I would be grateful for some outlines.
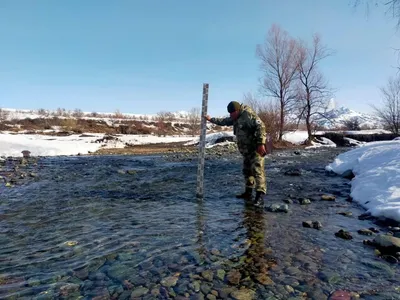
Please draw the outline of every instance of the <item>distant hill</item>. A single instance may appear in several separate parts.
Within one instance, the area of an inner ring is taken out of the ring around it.
[[[143,122],[144,127],[155,127],[160,120],[164,122],[169,122],[176,132],[185,132],[188,128],[178,128],[179,124],[194,125],[193,120],[193,114],[200,115],[201,111],[194,111],[160,112],[156,114],[142,114],[124,113],[117,111],[113,113],[87,112],[83,112],[79,110],[69,111],[63,109],[59,109],[52,111],[42,109],[34,110],[21,110],[6,108],[0,109],[0,121],[10,123],[14,127],[19,125],[24,120],[31,120],[34,122],[39,119],[44,119],[48,120],[56,118],[61,119],[74,119],[81,124],[83,120],[91,121],[102,122],[111,127],[119,126],[128,123],[131,127],[131,123],[136,121]],[[383,127],[379,119],[372,115],[357,112],[345,107],[340,107],[336,109],[332,109],[325,114],[325,118],[322,118],[317,122],[320,127],[327,129],[338,129],[345,126],[343,122],[357,118],[361,129],[382,129]],[[208,122],[207,127],[210,129],[216,127]],[[64,125],[55,123],[49,126]],[[24,123],[24,128],[29,127]],[[194,123],[200,123],[199,119]],[[39,128],[42,125],[37,124]]]
[[[347,121],[354,119],[352,118],[357,118],[361,128],[383,128],[383,127],[379,118],[375,116],[367,114],[357,112],[343,106],[336,109],[333,109],[325,113],[326,118],[321,119],[318,123],[319,125],[324,127],[328,129],[336,128],[344,125],[344,122]]]

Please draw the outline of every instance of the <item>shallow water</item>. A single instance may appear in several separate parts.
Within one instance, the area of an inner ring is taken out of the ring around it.
[[[275,203],[282,204],[285,199],[309,198],[312,202],[308,205],[289,204],[289,213],[275,213],[258,210],[233,196],[242,189],[241,161],[239,155],[206,160],[205,169],[205,195],[203,199],[195,198],[197,159],[173,162],[161,156],[130,157],[126,156],[42,158],[39,162],[38,179],[23,186],[0,190],[0,299],[148,299],[189,298],[194,299],[239,298],[239,292],[257,299],[325,299],[333,290],[346,289],[359,293],[362,299],[400,299],[396,290],[400,285],[398,265],[392,265],[375,256],[372,248],[361,244],[366,237],[357,234],[358,229],[376,226],[370,222],[356,219],[363,211],[357,204],[346,202],[350,189],[349,180],[326,173],[323,167],[344,149],[306,150],[300,156],[288,151],[276,152],[266,159],[268,190],[266,205]],[[334,235],[340,228],[352,232],[353,240],[341,240]],[[302,221],[320,221],[324,227],[320,230],[302,227]],[[284,172],[291,168],[300,168],[302,176],[285,176]],[[336,194],[336,202],[320,201],[321,194]],[[352,212],[352,218],[336,214],[343,211]]]

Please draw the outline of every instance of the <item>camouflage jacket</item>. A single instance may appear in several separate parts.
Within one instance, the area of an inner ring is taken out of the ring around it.
[[[266,143],[266,134],[265,125],[262,121],[252,109],[248,106],[242,104],[240,110],[239,117],[235,121],[229,117],[225,118],[211,118],[209,121],[217,125],[224,126],[233,126],[233,132],[237,139],[237,143],[239,151],[243,154],[255,151],[257,146]]]

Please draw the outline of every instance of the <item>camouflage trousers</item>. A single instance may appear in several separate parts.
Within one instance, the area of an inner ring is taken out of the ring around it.
[[[264,165],[265,160],[263,156],[262,158],[256,151],[250,153],[246,153],[243,157],[243,168],[242,170],[245,180],[246,187],[253,188],[257,191],[261,192],[266,193],[266,189],[265,164]]]

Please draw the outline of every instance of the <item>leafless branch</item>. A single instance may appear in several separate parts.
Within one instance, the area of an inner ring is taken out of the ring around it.
[[[381,119],[386,128],[395,134],[399,135],[400,125],[400,77],[398,76],[395,78],[390,78],[386,86],[381,88],[383,103],[382,107],[373,106],[377,116]]]
[[[283,131],[285,124],[285,116],[287,109],[296,98],[296,92],[293,88],[293,83],[296,78],[297,74],[296,54],[298,49],[296,41],[288,35],[288,33],[275,24],[270,29],[266,38],[263,44],[257,46],[257,55],[261,62],[260,67],[263,73],[263,75],[260,81],[260,88],[264,95],[275,98],[279,104],[280,108],[280,121],[279,140],[281,140],[283,135]]]
[[[300,101],[297,103],[300,105],[301,117],[305,119],[308,133],[308,140],[311,141],[312,131],[312,127],[315,122],[315,116],[317,115],[321,116],[326,110],[328,106],[330,97],[332,96],[332,91],[329,86],[328,82],[324,77],[318,68],[319,64],[323,59],[329,57],[334,52],[321,43],[321,39],[319,35],[314,35],[313,40],[313,44],[309,47],[304,41],[298,41],[299,48],[297,60],[298,62],[298,73],[299,83],[297,87]]]

